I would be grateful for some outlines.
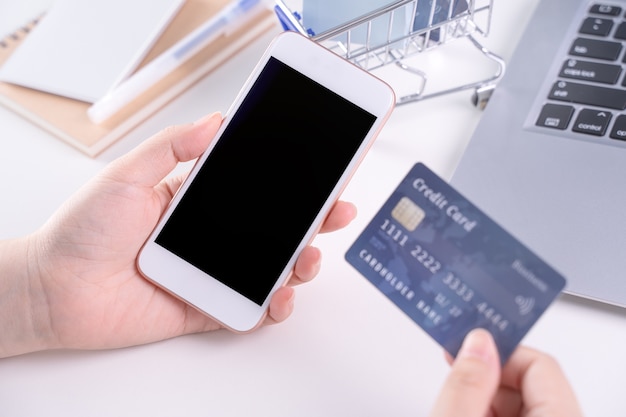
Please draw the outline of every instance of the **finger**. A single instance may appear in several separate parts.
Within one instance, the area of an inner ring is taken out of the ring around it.
[[[466,417],[484,417],[490,407],[492,399],[496,392],[498,385],[500,373],[500,367],[497,349],[489,332],[483,329],[475,329],[468,334],[452,366],[451,371],[446,380],[433,409],[430,417],[450,417],[462,415]]]
[[[522,392],[524,408],[528,410],[532,410],[538,415],[548,415],[556,417],[565,416],[581,416],[580,408],[574,392],[558,362],[551,356],[527,347],[520,346],[512,354],[502,371],[502,384]]]
[[[301,283],[310,281],[319,273],[321,266],[321,251],[317,248],[310,246],[306,246],[300,254],[296,262],[294,269],[294,273],[289,282],[290,285],[296,285]]]
[[[520,392],[510,388],[501,386],[498,390],[492,402],[493,416],[522,416],[523,404]]]
[[[162,189],[165,193],[164,204],[166,204],[171,200],[182,184],[187,177],[189,173],[186,173],[169,177],[158,186],[154,188],[160,191],[159,187],[162,187]]]
[[[125,155],[117,159],[104,172],[118,181],[130,182],[141,186],[153,187],[165,178],[176,166],[180,162],[188,161],[198,157],[206,149],[218,130],[222,119],[220,113],[212,113],[191,124],[172,126],[165,129],[150,138]]]
[[[268,314],[263,324],[273,324],[281,322],[287,319],[293,310],[293,302],[295,295],[295,291],[291,286],[310,281],[318,274],[321,263],[321,253],[318,248],[307,246],[300,254],[294,268],[294,273],[288,282],[288,286],[284,286],[278,289],[273,295],[270,304]]]
[[[325,233],[335,231],[343,228],[349,224],[356,216],[357,212],[356,207],[351,203],[343,201],[337,201],[326,218],[320,230],[320,233]]]
[[[295,289],[285,286],[277,290],[273,295],[270,304],[267,317],[266,318],[264,324],[269,325],[279,323],[287,319],[291,314],[293,310],[295,294]]]

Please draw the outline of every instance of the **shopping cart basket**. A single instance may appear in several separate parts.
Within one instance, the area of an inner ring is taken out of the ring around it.
[[[472,100],[477,107],[484,108],[495,86],[504,73],[505,63],[501,58],[487,49],[476,39],[475,35],[488,36],[491,20],[493,0],[399,0],[335,27],[316,33],[313,28],[305,28],[306,17],[282,0],[276,0],[275,11],[284,29],[297,31],[368,71],[373,71],[379,68],[391,66],[417,76],[414,86],[408,94],[398,96],[398,104],[404,104],[463,90],[474,89]],[[433,50],[456,39],[467,39],[473,49],[477,50],[480,57],[492,61],[494,69],[493,74],[475,81],[466,81],[432,91],[427,89],[428,73],[409,62],[411,57]],[[411,19],[397,19],[400,12]]]

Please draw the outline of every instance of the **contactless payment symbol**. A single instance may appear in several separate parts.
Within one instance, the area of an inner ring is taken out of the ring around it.
[[[526,297],[519,295],[514,298],[516,304],[519,308],[519,312],[521,316],[525,316],[533,311],[535,304],[535,299],[532,297]]]
[[[391,213],[391,216],[409,231],[414,231],[425,217],[425,212],[420,207],[407,197],[402,197],[393,209]]]

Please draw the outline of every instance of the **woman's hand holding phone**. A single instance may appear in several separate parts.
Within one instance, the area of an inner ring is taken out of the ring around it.
[[[183,334],[220,329],[220,324],[152,284],[140,275],[135,264],[138,252],[181,183],[182,178],[165,178],[178,163],[195,159],[206,149],[222,122],[220,114],[212,114],[193,124],[169,128],[157,134],[126,155],[113,162],[89,182],[60,208],[41,229],[27,237],[0,242],[0,261],[10,269],[3,269],[3,275],[12,279],[0,281],[0,288],[11,287],[10,297],[2,301],[0,311],[6,317],[16,317],[8,327],[1,323],[3,342],[0,348],[0,358],[40,350],[58,348],[89,349],[113,348],[136,345],[174,337]],[[311,280],[317,274],[320,260],[320,250],[309,246],[300,253],[290,285]],[[293,288],[284,287],[274,294],[264,324],[284,321],[292,311]],[[331,232],[347,225],[355,215],[355,207],[351,203],[337,202],[325,222],[322,231]]]

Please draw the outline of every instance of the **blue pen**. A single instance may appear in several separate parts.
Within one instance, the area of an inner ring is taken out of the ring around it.
[[[236,24],[240,20],[260,4],[262,0],[238,0],[228,5],[216,15],[139,70],[91,106],[86,113],[93,123],[101,123],[115,114],[130,102],[173,71],[199,51]]]
[[[274,10],[284,30],[289,31],[295,31],[300,33],[308,37],[314,35],[313,31],[308,32],[304,29],[300,23],[301,16],[296,13],[292,13],[286,5],[281,1],[280,1],[275,4]]]

